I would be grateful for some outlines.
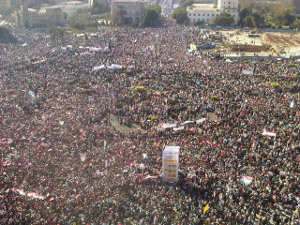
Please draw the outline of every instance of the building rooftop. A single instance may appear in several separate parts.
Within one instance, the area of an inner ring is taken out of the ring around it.
[[[71,5],[82,5],[87,4],[89,3],[85,3],[78,1],[70,1],[68,2],[62,2],[56,5],[59,5],[57,6]]]
[[[214,4],[194,4],[191,6],[187,7],[187,10],[190,11],[200,11],[198,10],[205,11],[218,11],[219,9],[214,7]]]
[[[112,0],[112,2],[133,2],[131,3],[138,2],[150,2],[150,0]]]

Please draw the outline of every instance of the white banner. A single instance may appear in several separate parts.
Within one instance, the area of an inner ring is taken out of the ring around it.
[[[179,156],[179,152],[180,146],[166,146],[163,152],[162,157],[162,164],[163,180],[166,182],[175,182],[178,180],[178,176]]]
[[[276,137],[277,133],[275,132],[268,131],[264,129],[262,135],[269,136],[271,136]]]
[[[205,119],[207,118],[203,118],[196,120],[196,122],[197,124],[202,123],[207,120]]]
[[[174,128],[177,126],[177,121],[173,122],[171,122],[159,125],[157,129],[159,131],[164,131],[165,129]]]
[[[29,99],[32,104],[35,104],[35,93],[33,91],[29,90],[28,93],[30,98]]]
[[[100,66],[96,66],[92,69],[95,71],[98,70],[105,69],[105,65],[101,65]]]
[[[249,70],[243,70],[243,74],[248,75],[253,75],[253,71]]]
[[[108,69],[115,70],[121,70],[123,67],[121,65],[113,64],[109,66],[107,66]]]
[[[246,176],[242,176],[241,178],[241,182],[245,184],[246,185],[252,184],[251,183],[253,179],[252,177]]]

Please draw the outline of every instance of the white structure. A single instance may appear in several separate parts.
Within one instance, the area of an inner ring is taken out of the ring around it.
[[[238,15],[238,6],[239,0],[218,0],[218,9],[222,9],[220,10],[225,11],[229,13],[234,17],[235,23],[237,23]]]
[[[84,10],[89,8],[90,7],[89,3],[83,3],[79,1],[71,1],[67,2],[61,2],[55,6],[61,8],[62,12],[67,14],[68,16],[69,17],[74,16],[77,12],[79,10]]]
[[[194,23],[203,21],[205,23],[209,23],[213,21],[221,13],[225,11],[229,13],[233,16],[235,23],[236,24],[237,24],[238,16],[238,1],[240,0],[218,0],[218,2],[217,6],[213,4],[193,4],[192,6],[188,7],[187,8],[188,17],[191,24],[195,24]]]

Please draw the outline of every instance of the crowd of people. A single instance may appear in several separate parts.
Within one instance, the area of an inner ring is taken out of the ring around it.
[[[66,35],[56,42],[48,35],[17,29],[13,30],[20,42],[16,44],[2,44],[0,50],[0,135],[1,139],[0,220],[1,224],[154,224],[299,224],[299,143],[299,74],[300,64],[296,59],[268,60],[256,58],[246,60],[238,59],[226,60],[212,54],[213,50],[191,50],[189,44],[204,45],[208,43],[208,37],[195,28],[172,25],[164,28],[100,28],[95,35]],[[173,183],[164,182],[162,171],[162,150],[169,145],[180,146],[178,182]],[[161,129],[163,124],[177,123],[177,129]]]

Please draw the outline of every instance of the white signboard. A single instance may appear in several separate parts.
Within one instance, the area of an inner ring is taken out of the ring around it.
[[[166,182],[175,182],[178,180],[178,176],[179,156],[179,152],[180,146],[166,146],[163,152],[162,157],[162,164],[163,180]]]

